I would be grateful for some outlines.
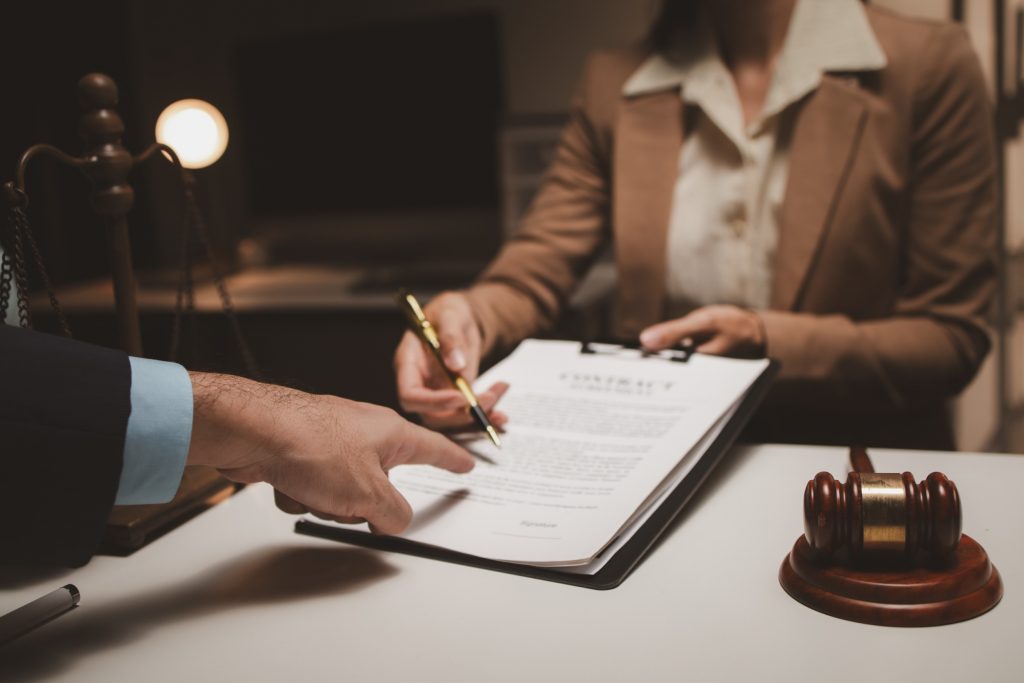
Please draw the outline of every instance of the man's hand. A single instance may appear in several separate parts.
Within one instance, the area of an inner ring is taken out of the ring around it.
[[[408,503],[390,483],[387,472],[401,464],[427,464],[463,474],[474,467],[473,456],[443,436],[413,425],[389,409],[330,396],[321,396],[224,375],[191,373],[195,406],[188,464],[213,466],[231,480],[246,483],[264,481],[276,488],[278,507],[289,513],[311,512],[325,518],[348,523],[367,521],[375,533],[396,534],[410,523],[412,512]]]
[[[697,352],[711,354],[747,358],[764,357],[766,342],[763,321],[755,312],[732,305],[712,305],[696,309],[684,317],[657,324],[643,330],[640,335],[641,344],[647,351],[657,351],[675,346],[687,339],[693,340]]]
[[[435,428],[457,428],[470,426],[472,421],[461,393],[454,389],[432,354],[412,332],[406,332],[396,351],[394,361],[400,402],[404,410],[420,414],[428,425]],[[451,292],[437,296],[425,308],[424,313],[437,330],[444,359],[448,368],[462,375],[467,381],[472,382],[478,374],[481,357],[482,340],[478,326],[468,302],[463,295]],[[509,386],[504,383],[496,383],[478,396],[480,403],[494,426],[499,428],[507,422],[506,414],[492,410]]]

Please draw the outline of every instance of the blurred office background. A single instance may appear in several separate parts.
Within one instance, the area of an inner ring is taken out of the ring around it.
[[[231,141],[219,163],[197,172],[197,188],[216,251],[230,269],[229,283],[242,324],[267,377],[303,388],[395,405],[390,356],[403,328],[390,299],[400,285],[425,293],[467,284],[499,247],[532,197],[561,125],[573,87],[589,50],[626,45],[641,37],[657,10],[656,0],[297,0],[287,3],[187,0],[172,3],[115,1],[90,3],[25,2],[8,14],[2,42],[9,96],[0,115],[0,181],[12,176],[17,155],[32,143],[46,141],[77,153],[75,82],[88,71],[108,72],[120,85],[126,147],[137,152],[153,141],[153,125],[164,107],[181,98],[198,98],[214,104],[227,119]],[[1019,253],[1024,246],[1024,199],[1012,190],[1024,180],[1024,151],[1018,133],[1021,25],[1020,0],[877,0],[877,4],[918,15],[957,18],[966,24],[982,59],[999,112],[999,143],[1005,166],[1004,294],[991,319],[998,345],[978,379],[955,406],[962,449],[1024,451],[1024,317],[1018,323]],[[28,176],[30,214],[77,337],[115,344],[107,258],[101,230],[88,205],[88,189],[76,173],[42,160],[33,163]],[[130,219],[147,356],[164,357],[168,352],[182,206],[174,173],[157,161],[133,171],[137,202]],[[239,372],[242,367],[207,272],[200,267],[195,320],[186,327],[186,362],[195,367]],[[615,275],[605,262],[597,266],[559,333],[577,336],[600,335],[609,313],[602,304]],[[52,324],[40,300],[41,327]]]

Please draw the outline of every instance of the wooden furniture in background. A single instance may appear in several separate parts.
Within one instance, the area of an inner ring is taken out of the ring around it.
[[[172,505],[144,505],[114,506],[99,550],[101,554],[126,555],[140,548],[193,517],[231,496],[235,490],[235,486],[227,482],[214,469],[205,467],[187,467],[184,473],[182,483]]]
[[[35,157],[46,156],[82,171],[91,183],[91,205],[105,225],[112,277],[112,285],[119,346],[130,355],[142,357],[143,349],[137,301],[137,291],[127,216],[134,203],[134,192],[128,179],[134,167],[153,157],[163,157],[179,168],[185,181],[184,171],[173,149],[157,142],[135,157],[121,143],[125,125],[116,109],[119,97],[117,86],[110,77],[99,73],[89,73],[78,82],[78,97],[82,112],[79,122],[79,132],[84,144],[84,153],[76,158],[49,144],[35,144],[22,154],[18,162],[15,182],[6,184],[4,193],[16,215],[14,241],[33,243],[26,211],[28,207],[25,178],[26,168]],[[212,500],[234,491],[234,485],[210,469],[190,473],[185,477],[175,498],[165,505],[134,506],[115,510],[102,543],[105,549],[121,554],[135,550],[156,535],[202,511]],[[26,265],[22,251],[15,249],[15,272],[21,271],[21,290],[27,286]],[[49,289],[49,282],[40,256],[34,265]],[[59,318],[63,316],[51,290],[50,299]],[[62,318],[60,326],[64,334],[70,336],[69,328]],[[28,297],[28,291],[19,291],[19,297]],[[31,322],[26,315],[22,324]]]
[[[21,155],[17,165],[15,182],[5,184],[5,194],[13,210],[25,211],[28,206],[25,177],[28,165],[35,157],[46,156],[82,171],[93,187],[90,198],[93,209],[103,220],[107,233],[108,253],[112,270],[120,345],[129,355],[142,356],[142,346],[135,295],[136,290],[127,216],[134,203],[134,192],[127,179],[134,165],[146,160],[158,151],[166,151],[174,159],[173,151],[156,144],[134,158],[122,144],[121,139],[125,129],[123,121],[115,108],[118,102],[118,91],[114,81],[104,74],[92,73],[81,78],[78,84],[78,98],[83,111],[79,121],[79,132],[84,144],[84,153],[76,158],[49,144],[37,144],[30,147]],[[41,260],[36,266],[42,270]],[[27,296],[27,292],[21,292],[19,296]]]

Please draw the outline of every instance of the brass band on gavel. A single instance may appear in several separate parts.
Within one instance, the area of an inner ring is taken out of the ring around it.
[[[908,497],[902,476],[897,474],[861,474],[859,478],[862,501],[863,535],[863,550],[868,551],[902,551],[906,549],[908,512]]]
[[[825,557],[845,548],[851,559],[869,556],[905,554],[912,557],[922,550],[937,558],[948,556],[955,551],[961,535],[962,515],[959,496],[955,484],[941,473],[934,473],[918,484],[910,473],[850,473],[844,485],[827,473],[823,472],[807,483],[804,499],[805,535],[811,548]]]

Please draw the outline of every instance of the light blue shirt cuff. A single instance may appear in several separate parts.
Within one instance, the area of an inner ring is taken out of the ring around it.
[[[181,482],[190,442],[193,417],[193,400],[191,380],[186,370],[178,364],[139,358],[130,357],[131,375],[131,410],[126,430],[121,477],[115,503],[119,505],[154,504],[167,502],[175,496]]]

